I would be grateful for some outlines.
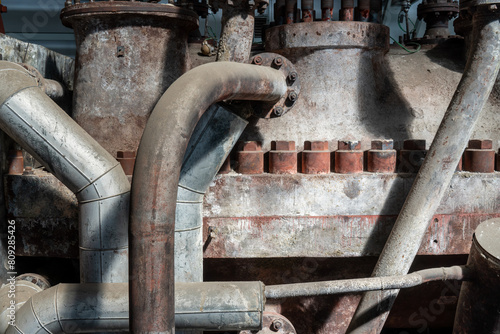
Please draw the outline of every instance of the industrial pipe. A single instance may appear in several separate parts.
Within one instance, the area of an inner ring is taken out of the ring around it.
[[[266,67],[228,62],[218,62],[200,66],[188,72],[172,84],[157,104],[149,119],[140,144],[134,172],[132,188],[130,232],[130,270],[134,273],[130,281],[130,299],[131,329],[132,333],[174,333],[174,267],[173,263],[174,241],[175,206],[181,166],[188,141],[200,117],[211,104],[224,100],[250,100],[277,101],[286,93],[287,89],[285,76],[279,71]]]
[[[469,282],[463,283],[461,287],[454,324],[453,334],[491,334],[500,333],[500,291],[499,287],[500,283],[500,219],[496,218],[484,222],[479,225],[475,231],[467,265],[471,267],[474,271],[474,278]]]
[[[489,96],[499,71],[500,63],[500,24],[497,16],[482,14],[488,10],[479,10],[473,17],[474,32],[476,43],[473,56],[469,58],[462,78],[447,110],[424,162],[413,184],[412,188],[376,265],[372,276],[402,275],[407,273],[415,257],[432,218],[449,184],[480,113]],[[358,307],[347,332],[355,334],[366,333],[380,333],[399,290],[389,290],[391,291],[369,292],[364,295]]]
[[[20,66],[6,61],[0,61],[0,128],[40,162],[76,195],[79,203],[81,282],[128,282],[127,260],[128,256],[128,236],[127,232],[129,207],[130,185],[119,163],[79,126],[40,89],[34,76]]]
[[[41,334],[115,332],[126,332],[129,328],[129,316],[128,283],[103,283],[101,284],[61,284],[36,294],[17,311],[16,315],[15,326],[9,326],[4,334]],[[176,295],[175,326],[179,329],[190,329],[230,331],[247,329],[252,330],[258,330],[262,328],[262,319],[265,301],[263,293],[263,284],[259,282],[223,282],[221,283],[182,283],[176,284]]]
[[[266,286],[265,291],[265,297],[271,299],[293,297],[319,296],[328,295],[369,291],[409,288],[433,281],[456,280],[460,281],[467,280],[472,276],[471,271],[467,266],[454,266],[446,268],[434,268],[417,271],[406,275],[340,280],[306,283],[287,284]]]
[[[193,132],[185,154],[180,176],[177,199],[175,229],[175,282],[203,282],[203,202],[204,196],[215,176],[224,162],[248,123],[247,121],[218,104],[214,104],[204,113]]]

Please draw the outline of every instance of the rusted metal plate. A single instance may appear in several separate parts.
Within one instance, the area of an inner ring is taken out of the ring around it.
[[[212,236],[205,235],[205,257],[222,258],[255,258],[278,257],[342,257],[375,256],[380,254],[395,222],[397,216],[341,216],[319,217],[273,217],[219,218],[204,218],[205,231],[212,230]],[[494,214],[472,214],[440,215],[435,215],[419,250],[419,255],[440,255],[467,254],[470,248],[473,231],[481,221],[496,217],[500,217],[500,213]]]

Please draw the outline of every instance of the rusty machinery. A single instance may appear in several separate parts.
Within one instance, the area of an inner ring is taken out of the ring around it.
[[[12,84],[2,96],[1,126],[52,173],[23,165],[23,152],[15,149],[8,154],[9,169],[5,181],[8,215],[19,227],[17,255],[80,258],[81,282],[94,283],[38,287],[33,275],[17,279],[25,297],[33,299],[18,311],[24,322],[8,328],[7,333],[32,332],[47,328],[69,332],[126,330],[130,324],[133,333],[172,333],[174,324],[181,330],[225,330],[267,333],[379,333],[383,326],[402,328],[416,325],[402,310],[414,311],[418,298],[441,310],[442,318],[428,326],[450,326],[456,301],[440,284],[465,281],[455,322],[455,333],[498,331],[494,290],[499,255],[490,236],[498,232],[498,219],[479,225],[483,220],[500,217],[494,139],[469,140],[473,126],[485,104],[489,119],[479,121],[481,128],[474,136],[493,134],[496,104],[486,101],[498,71],[497,4],[482,0],[460,4],[461,17],[475,32],[466,39],[479,60],[471,62],[446,114],[432,117],[411,101],[412,87],[405,87],[392,71],[403,63],[389,56],[389,29],[377,23],[381,2],[372,1],[341,1],[340,22],[332,22],[334,1],[321,1],[321,22],[317,22],[313,1],[278,1],[274,4],[275,24],[266,31],[266,52],[251,56],[254,10],[265,10],[267,2],[230,1],[209,3],[223,10],[223,29],[216,62],[191,69],[187,41],[189,30],[197,29],[197,16],[207,16],[207,2],[179,1],[174,4],[132,1],[67,1],[61,15],[64,24],[74,29],[77,43],[72,121],[37,89],[42,80],[22,67],[4,62],[0,73]],[[455,3],[422,3],[419,13],[427,23],[431,40],[438,40],[457,11]],[[424,285],[421,289],[403,295],[393,317],[386,318],[399,289]],[[128,220],[129,178],[133,179],[130,224]],[[416,255],[434,255],[418,259],[413,273],[407,274]],[[43,113],[29,112],[32,104],[38,103]],[[380,254],[372,279],[367,277]],[[468,265],[462,261],[473,245]],[[43,225],[43,238],[34,232]],[[368,291],[361,304],[359,292]],[[474,296],[481,296],[482,303],[474,303]],[[47,196],[38,200],[40,189]],[[130,240],[130,261],[126,265]],[[66,189],[54,175],[72,190]]]

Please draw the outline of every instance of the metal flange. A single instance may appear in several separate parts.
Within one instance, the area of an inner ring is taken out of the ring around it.
[[[283,116],[292,109],[298,99],[300,92],[300,82],[297,71],[291,61],[281,55],[274,53],[262,53],[253,57],[250,61],[253,64],[260,66],[268,66],[277,69],[283,73],[287,82],[287,93],[275,104],[263,102],[253,102],[252,106],[254,110],[254,114],[259,117],[266,118],[271,118]]]

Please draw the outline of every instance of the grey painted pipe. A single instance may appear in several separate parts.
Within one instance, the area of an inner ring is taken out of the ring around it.
[[[16,314],[16,325],[8,327],[6,334],[43,334],[109,332],[128,331],[129,324],[128,283],[102,283],[100,284],[61,284],[34,295]],[[258,330],[262,328],[262,319],[265,300],[263,292],[263,284],[259,282],[226,282],[212,283],[176,283],[175,305],[175,327],[181,329],[214,330],[228,331],[233,330]]]
[[[499,71],[500,61],[500,24],[497,18],[489,22],[475,14],[473,21],[476,44],[472,56],[468,60],[465,71],[443,119],[423,164],[377,263],[372,276],[403,275],[407,273],[415,257],[432,218],[447,188],[481,111],[489,96]],[[348,333],[380,333],[399,290],[369,292],[364,295],[349,326]]]
[[[44,93],[37,85],[35,78],[21,66],[5,61],[0,61],[0,128],[40,162],[71,190],[76,194],[79,204],[81,282],[128,282],[128,277],[128,221],[130,184],[119,163]]]
[[[175,212],[178,185],[182,163],[188,142],[195,127],[202,114],[214,103],[224,100],[249,100],[278,101],[287,91],[286,79],[282,73],[271,68],[228,62],[216,62],[197,67],[183,75],[169,87],[154,109],[147,123],[138,151],[132,185],[130,232],[130,270],[134,273],[130,281],[130,325],[132,333],[174,333],[174,271],[173,256],[174,252]]]
[[[15,321],[18,309],[22,307],[32,296],[42,291],[43,289],[31,282],[20,280],[16,280],[13,278],[10,280],[4,281],[5,285],[0,290],[0,334],[4,334],[10,322]],[[16,287],[13,287],[14,283]],[[12,301],[15,304],[11,304]]]
[[[470,269],[466,266],[454,266],[446,268],[434,268],[417,271],[410,274],[397,276],[362,278],[319,282],[273,285],[265,287],[265,297],[271,299],[293,297],[319,296],[369,291],[409,288],[433,281],[456,280],[468,280],[472,275]]]
[[[179,182],[176,210],[175,235],[175,282],[203,282],[203,233],[202,229],[203,221],[203,198],[210,184],[239,138],[248,123],[247,121],[215,103],[204,113],[193,132],[187,148],[182,167]]]

